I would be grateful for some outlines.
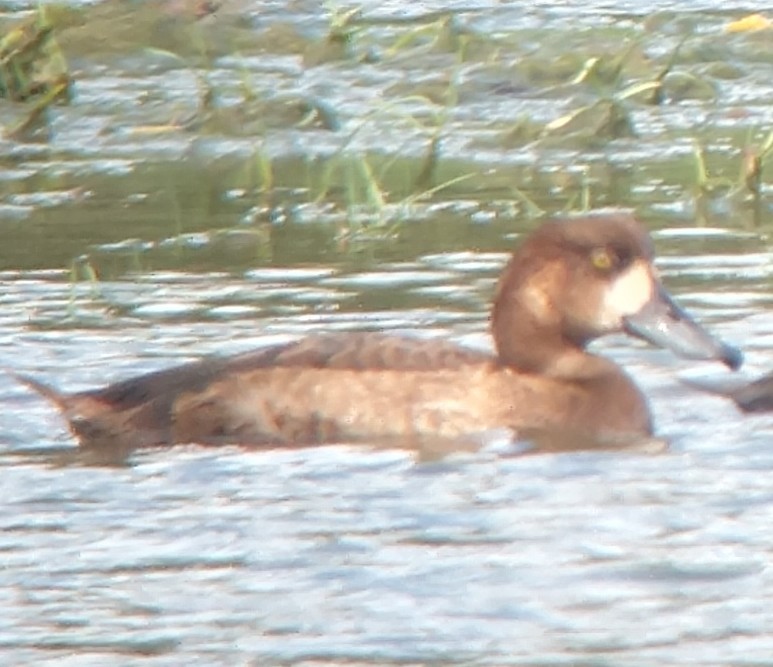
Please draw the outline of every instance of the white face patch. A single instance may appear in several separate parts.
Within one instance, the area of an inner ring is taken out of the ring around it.
[[[635,262],[628,268],[614,279],[606,289],[601,304],[598,325],[603,330],[615,330],[621,328],[623,318],[637,313],[648,303],[653,296],[655,287],[654,280],[651,270],[647,263],[640,260]]]
[[[549,316],[551,312],[551,304],[547,296],[542,289],[537,288],[533,286],[529,286],[523,292],[522,298],[524,304],[528,310],[534,317],[535,321],[545,321]]]

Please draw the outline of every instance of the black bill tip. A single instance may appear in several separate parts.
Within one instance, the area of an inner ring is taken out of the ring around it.
[[[697,322],[673,300],[663,287],[659,286],[652,298],[640,311],[624,319],[624,327],[627,332],[660,347],[669,349],[681,357],[700,360],[719,360],[732,370],[736,370],[743,364],[743,354],[739,349],[716,338]]]

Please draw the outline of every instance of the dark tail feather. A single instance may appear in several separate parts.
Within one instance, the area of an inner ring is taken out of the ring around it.
[[[20,383],[28,387],[53,403],[61,412],[68,423],[71,431],[81,445],[78,456],[87,453],[87,463],[95,465],[125,465],[127,457],[137,446],[122,430],[120,420],[114,424],[109,411],[100,410],[97,402],[87,396],[72,395],[61,392],[46,384],[26,375],[5,369],[7,373]],[[86,415],[80,415],[85,410]]]
[[[48,385],[28,376],[6,369],[7,373],[20,383],[30,388],[52,402],[61,410],[65,412],[69,409],[70,404],[68,395],[61,392]]]
[[[28,376],[8,370],[9,375],[53,403],[60,411],[69,424],[70,430],[84,448],[109,450],[112,456],[121,457],[140,447],[171,444],[171,423],[166,403],[162,403],[160,413],[153,401],[141,402],[123,409],[105,400],[99,391],[68,394],[57,390],[48,385]],[[165,401],[167,397],[160,397]]]

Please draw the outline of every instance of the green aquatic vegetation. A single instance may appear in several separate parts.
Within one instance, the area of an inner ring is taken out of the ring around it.
[[[593,39],[581,50],[563,54],[540,67],[551,67],[555,70],[546,78],[554,84],[536,93],[542,96],[573,98],[581,102],[562,115],[544,124],[539,134],[531,125],[519,123],[505,135],[510,141],[526,142],[531,138],[544,147],[557,147],[564,145],[592,148],[603,146],[606,142],[623,138],[636,138],[638,134],[631,114],[638,105],[662,105],[668,100],[691,99],[713,99],[716,95],[716,87],[699,73],[679,69],[680,55],[691,35],[684,36],[675,44],[662,63],[644,57],[645,37],[622,34],[614,37],[623,40],[623,48],[612,49],[601,39],[596,47]],[[535,58],[529,59],[533,66]]]
[[[708,148],[696,139],[693,144],[692,158],[693,166],[693,176],[691,185],[698,211],[704,210],[710,202],[723,202],[725,208],[736,211],[747,202],[751,202],[752,224],[757,227],[761,218],[764,193],[762,182],[765,164],[773,152],[773,130],[758,145],[751,141],[749,132],[744,146],[738,149],[738,159],[737,176],[727,175],[732,169],[733,164],[728,164],[724,170],[712,170],[708,164]]]
[[[385,48],[385,57],[390,59],[408,57],[414,58],[434,52],[443,53],[455,53],[463,49],[464,41],[460,33],[458,23],[454,16],[446,12],[431,14],[422,19],[415,19],[412,24],[398,32],[391,43]]]
[[[755,227],[759,227],[763,216],[764,205],[763,175],[766,164],[773,153],[773,130],[771,130],[760,144],[756,146],[749,141],[741,153],[741,164],[739,180],[743,185],[752,198],[752,207],[753,223]]]
[[[175,132],[168,144],[194,145],[185,158],[212,186],[210,200],[189,204],[190,191],[174,182],[136,185],[141,192],[166,191],[173,201],[157,222],[182,256],[187,231],[227,224],[268,233],[297,221],[331,223],[341,240],[392,238],[415,221],[457,201],[464,211],[481,211],[478,222],[501,214],[488,203],[506,199],[519,220],[602,205],[633,205],[645,208],[659,197],[689,202],[735,196],[742,203],[766,200],[765,182],[773,138],[755,134],[755,143],[737,136],[756,120],[742,95],[729,112],[722,92],[747,75],[755,44],[763,55],[771,50],[761,42],[710,30],[712,18],[642,20],[632,17],[606,22],[526,21],[513,25],[493,25],[477,9],[391,15],[334,3],[300,11],[301,20],[294,19],[292,3],[257,20],[250,12],[223,14],[208,22],[178,14],[181,3],[107,1],[64,14],[54,22],[92,87],[107,72],[120,78],[125,62],[131,87],[142,88],[138,108],[127,109],[120,83],[113,117],[111,88],[97,101],[97,125],[105,119],[109,129],[132,123],[128,131],[105,134],[107,148],[128,137],[140,165],[157,132]],[[20,134],[39,124],[62,91],[54,87],[19,129]],[[634,172],[633,185],[618,191],[607,168],[611,162]],[[178,90],[175,71],[199,83],[199,92],[185,80]],[[80,107],[89,123],[92,100]],[[172,91],[154,89],[160,80]],[[224,13],[238,3],[222,3]],[[72,115],[62,116],[63,130]]]
[[[535,121],[525,114],[524,114],[510,127],[502,133],[497,139],[504,146],[511,149],[524,147],[538,140],[542,134],[545,126]]]
[[[559,136],[577,138],[596,144],[605,141],[638,136],[631,115],[631,104],[648,100],[653,103],[661,98],[663,79],[672,68],[671,62],[651,79],[628,81],[624,75],[626,62],[639,48],[639,43],[634,43],[621,55],[608,62],[598,57],[589,58],[569,84],[576,87],[580,84],[589,86],[597,97],[589,103],[578,107],[546,124],[541,135],[542,140]]]
[[[524,190],[513,185],[510,188],[510,195],[521,204],[524,217],[528,219],[535,219],[543,217],[546,213],[546,210],[539,205],[532,197],[528,196]]]
[[[273,191],[275,184],[273,166],[270,157],[259,146],[255,151],[253,163],[259,183],[258,187],[258,191],[264,193],[269,193]]]
[[[386,202],[385,196],[374,176],[374,173],[365,155],[342,159],[341,166],[343,173],[343,193],[345,205],[348,212],[350,221],[355,223],[363,213],[367,216],[374,216],[376,220],[381,221]]]
[[[743,145],[739,150],[738,176],[734,178],[729,176],[715,174],[707,167],[706,149],[697,139],[694,143],[693,153],[694,167],[694,186],[700,195],[714,196],[719,193],[731,196],[750,194],[756,198],[762,196],[762,179],[765,166],[773,154],[773,131],[770,131],[759,144],[755,144],[751,139],[751,132],[747,132],[747,137]]]
[[[356,59],[355,48],[355,41],[362,29],[355,22],[356,17],[360,15],[360,8],[339,8],[334,3],[326,2],[325,6],[328,12],[329,24],[327,33],[323,39],[306,44],[303,51],[303,61],[305,66],[310,67],[334,61]]]
[[[695,187],[699,195],[710,196],[727,193],[737,184],[734,180],[724,176],[711,174],[707,166],[706,153],[705,148],[696,141],[693,146],[694,172],[694,181]]]
[[[631,59],[640,52],[641,41],[637,39],[631,41],[621,53],[611,53],[587,58],[579,71],[569,83],[574,84],[585,84],[600,91],[619,88],[623,83],[626,67]]]
[[[25,101],[37,95],[43,95],[67,77],[67,69],[66,62],[56,42],[53,26],[47,22],[41,14],[8,31],[0,41],[0,96],[13,101],[20,102]]]
[[[421,62],[444,63],[429,76],[405,78],[389,86],[387,101],[372,110],[364,110],[352,132],[331,138],[338,147],[300,160],[302,171],[279,170],[267,156],[258,156],[258,169],[245,169],[257,185],[253,189],[262,202],[272,201],[271,192],[304,185],[312,202],[328,201],[342,207],[350,221],[367,219],[378,226],[403,214],[398,202],[430,192],[437,183],[454,183],[462,193],[465,187],[477,187],[478,178],[465,176],[464,170],[476,171],[476,167],[444,154],[443,148],[449,120],[470,96],[485,94],[485,85],[471,83],[483,67],[497,94],[559,100],[562,110],[556,118],[538,120],[527,113],[501,129],[492,122],[491,129],[500,131],[494,147],[528,148],[545,154],[553,150],[606,151],[614,141],[640,139],[635,113],[645,106],[666,104],[677,99],[713,100],[717,90],[701,71],[691,71],[681,52],[686,42],[698,39],[692,31],[683,32],[664,55],[651,56],[647,48],[655,33],[610,24],[571,32],[529,28],[484,35],[466,26],[456,13],[438,12],[398,19],[371,19],[359,9],[328,4],[329,28],[322,40],[342,50],[333,60],[343,58],[362,63],[362,53],[380,55],[370,63],[419,67]],[[205,124],[211,131],[266,136],[275,128],[320,129],[335,133],[346,127],[341,109],[322,96],[282,97],[259,89],[247,69],[241,75],[242,104],[223,110],[214,105],[206,109],[217,122]],[[586,208],[594,202],[594,191],[603,182],[574,173],[564,206]],[[353,140],[369,126],[390,127],[390,137],[400,136],[403,126],[409,127],[404,144],[364,148]],[[532,189],[516,182],[509,188],[530,216],[544,210]],[[308,46],[302,39],[290,50],[301,55],[306,68],[328,60],[308,59]],[[411,99],[423,102],[418,113],[406,103]],[[416,158],[419,141],[427,147]],[[526,77],[512,81],[514,74]]]
[[[439,129],[431,139],[428,145],[423,162],[415,181],[415,190],[427,190],[436,179],[441,152],[442,135]]]
[[[46,17],[46,12],[42,8],[35,16],[11,27],[0,39],[0,97],[18,105],[25,105],[25,115],[13,125],[3,128],[7,137],[21,138],[30,130],[45,124],[45,114],[52,104],[70,101],[70,77],[66,60],[58,44],[53,26]]]
[[[430,65],[430,75],[405,78],[390,86],[387,101],[361,116],[354,130],[340,138],[335,152],[306,159],[306,182],[310,200],[341,206],[352,229],[384,229],[409,218],[417,205],[444,191],[465,194],[481,186],[477,167],[443,151],[457,109],[472,96],[486,94],[486,84],[474,81],[480,72],[495,95],[556,100],[561,110],[554,119],[538,119],[524,111],[515,123],[490,123],[491,134],[475,140],[490,148],[528,148],[540,156],[563,150],[577,151],[579,158],[567,166],[558,198],[553,190],[516,180],[506,186],[526,217],[542,215],[546,209],[586,210],[594,205],[618,203],[603,194],[614,189],[591,163],[583,164],[586,150],[598,155],[614,148],[613,141],[636,142],[652,129],[637,127],[638,112],[649,107],[667,105],[685,99],[714,104],[720,92],[702,62],[691,60],[698,43],[708,42],[690,26],[678,32],[615,26],[601,26],[571,33],[522,28],[484,36],[466,27],[456,14],[438,12],[391,23],[391,31],[383,30],[385,23],[369,19],[360,12],[351,9],[331,11],[331,33],[343,29],[348,47],[356,37],[358,50],[381,54],[378,62],[417,68],[424,58]],[[691,157],[679,157],[688,167],[675,171],[675,180],[693,184],[697,196],[717,196],[736,187],[724,174],[712,175],[706,166],[704,155],[697,149]],[[334,133],[342,127],[335,105],[321,99],[310,106],[295,127],[322,126]],[[411,128],[403,145],[364,149],[353,141],[369,125],[390,127],[391,137],[402,132],[403,125]],[[745,179],[748,192],[760,192],[764,161],[756,154],[747,158]],[[288,185],[275,173],[271,179],[260,178],[262,192]],[[421,111],[405,111],[407,100],[423,100]],[[670,48],[653,43],[668,34]],[[419,141],[427,147],[416,158]],[[375,25],[382,30],[377,36],[369,29]],[[674,141],[690,138],[675,132]],[[730,76],[739,76],[737,65]],[[712,137],[701,137],[711,146]]]
[[[81,291],[79,287],[84,281],[88,286],[88,299],[91,301],[103,301],[103,294],[99,278],[91,259],[88,255],[83,255],[72,260],[70,265],[69,296],[66,308],[66,315],[68,320],[74,320],[78,318],[79,304],[81,300]]]
[[[667,96],[671,101],[677,101],[689,99],[704,100],[709,100],[714,99],[717,95],[717,89],[712,82],[708,80],[704,77],[691,72],[674,72],[665,77],[661,82],[661,86],[658,92],[661,97]]]

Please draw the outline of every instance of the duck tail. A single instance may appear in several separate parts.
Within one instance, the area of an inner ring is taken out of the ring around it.
[[[40,381],[29,376],[6,369],[6,372],[19,383],[28,387],[53,403],[62,411],[66,411],[70,406],[69,396]]]
[[[68,423],[70,430],[83,449],[101,452],[98,459],[101,463],[122,463],[131,452],[143,443],[144,431],[138,436],[128,427],[122,413],[113,413],[97,398],[92,397],[86,392],[79,394],[66,394],[34,378],[6,369],[6,372],[21,384],[33,390],[56,406]]]

